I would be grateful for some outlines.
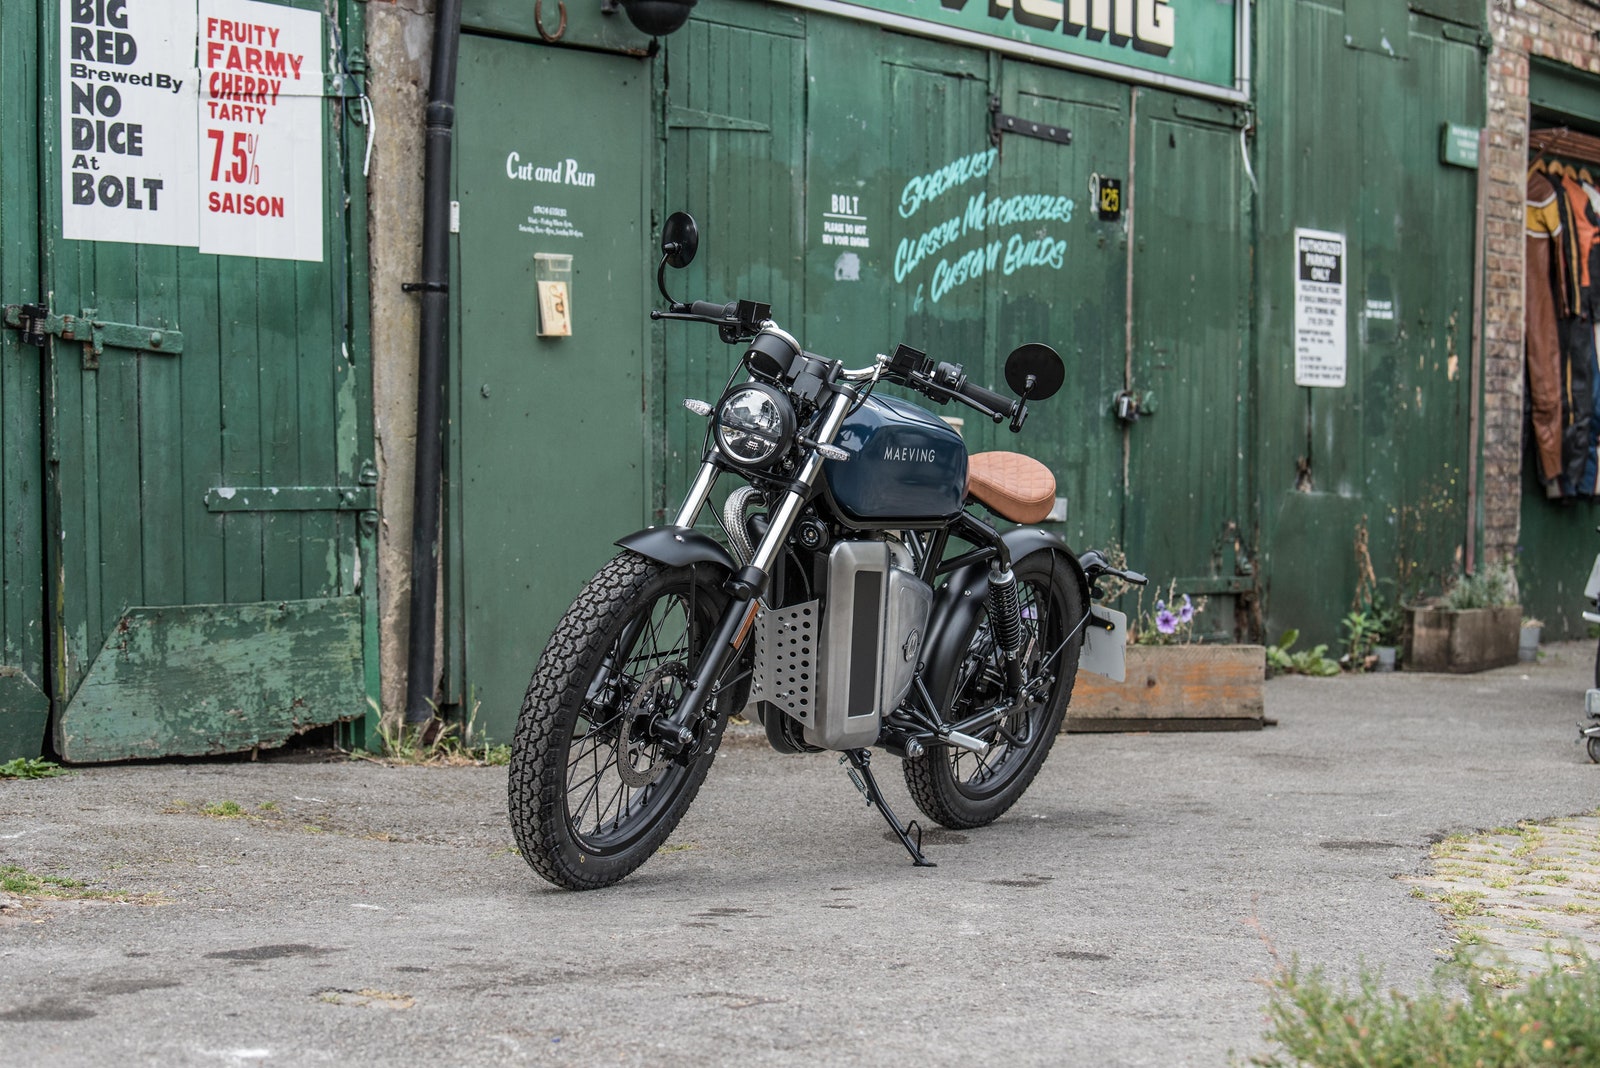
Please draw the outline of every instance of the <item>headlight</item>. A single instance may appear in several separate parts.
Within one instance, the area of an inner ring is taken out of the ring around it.
[[[788,398],[776,388],[760,383],[749,383],[732,388],[719,403],[715,416],[715,432],[718,448],[728,459],[741,466],[760,467],[768,465],[786,453],[794,440],[795,420],[793,408]]]

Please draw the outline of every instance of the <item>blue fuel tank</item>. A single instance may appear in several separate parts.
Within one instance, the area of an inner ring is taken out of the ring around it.
[[[952,519],[962,510],[967,484],[967,451],[960,435],[937,416],[911,403],[892,397],[871,395],[846,420],[834,444],[853,454],[849,461],[824,461],[824,493],[841,520],[850,526],[864,528],[933,526]]]

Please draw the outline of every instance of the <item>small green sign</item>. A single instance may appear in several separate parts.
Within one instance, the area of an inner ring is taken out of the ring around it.
[[[1479,142],[1480,128],[1459,125],[1452,123],[1444,123],[1441,130],[1441,162],[1471,169],[1477,169],[1479,165]]]

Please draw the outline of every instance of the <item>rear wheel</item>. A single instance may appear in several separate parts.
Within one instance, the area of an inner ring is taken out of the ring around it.
[[[519,850],[533,869],[554,884],[571,889],[594,889],[618,882],[649,858],[673,830],[702,784],[721,737],[726,718],[714,709],[705,721],[697,754],[685,763],[674,759],[649,735],[648,720],[675,707],[726,602],[710,575],[697,577],[692,567],[671,568],[627,551],[612,560],[587,584],[557,626],[530,682],[514,736],[509,773],[509,816]]]
[[[930,747],[922,756],[904,761],[905,779],[913,800],[928,817],[950,828],[972,828],[992,822],[1011,807],[1028,788],[1051,749],[1065,713],[1075,679],[1082,642],[1081,630],[1066,640],[1086,611],[1083,594],[1069,563],[1054,553],[1040,550],[1014,563],[1024,632],[1022,655],[1027,679],[1047,678],[1041,699],[974,734],[988,746],[979,754],[955,747]],[[957,673],[947,721],[954,723],[1003,705],[1003,669],[987,615],[980,615],[973,627],[963,662]]]

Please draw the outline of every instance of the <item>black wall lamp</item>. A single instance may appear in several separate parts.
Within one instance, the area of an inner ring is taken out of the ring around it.
[[[638,30],[653,37],[666,36],[681,28],[687,21],[696,0],[603,0],[601,7],[602,13],[613,14],[620,7]]]

